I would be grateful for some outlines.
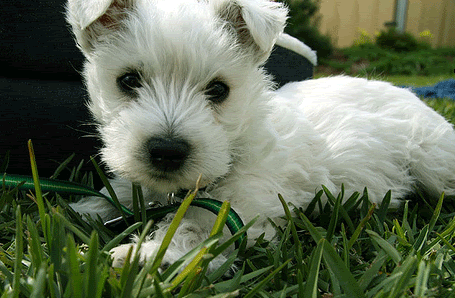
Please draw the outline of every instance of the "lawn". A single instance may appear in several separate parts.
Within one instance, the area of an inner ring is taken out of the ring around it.
[[[287,216],[287,225],[277,229],[279,238],[271,243],[258,239],[256,245],[248,249],[242,244],[219,270],[207,273],[205,269],[210,260],[226,248],[217,242],[219,227],[214,229],[214,235],[193,252],[184,257],[183,261],[195,260],[184,269],[184,262],[174,264],[163,272],[158,271],[159,257],[139,266],[137,256],[132,254],[130,264],[122,269],[110,268],[110,258],[106,252],[133,231],[145,236],[150,227],[144,223],[131,226],[126,232],[116,235],[95,221],[86,223],[68,207],[66,201],[77,199],[72,196],[52,193],[44,194],[44,202],[39,191],[35,194],[3,188],[0,198],[0,297],[238,297],[348,297],[455,297],[455,263],[454,258],[455,208],[454,201],[441,195],[441,199],[431,200],[420,193],[411,198],[398,210],[387,210],[390,193],[384,194],[384,202],[380,207],[369,204],[367,190],[360,189],[358,193],[331,194],[327,191],[320,191],[307,211],[283,203]],[[428,85],[440,81],[442,77],[401,77],[382,77],[398,85]],[[455,108],[451,100],[438,99],[426,101],[451,121],[455,121]],[[78,173],[75,168],[75,181],[90,184],[90,174]],[[323,195],[329,199],[324,207],[320,201]],[[312,211],[316,208],[322,210],[317,216]],[[140,195],[136,193],[135,199],[140,202]]]

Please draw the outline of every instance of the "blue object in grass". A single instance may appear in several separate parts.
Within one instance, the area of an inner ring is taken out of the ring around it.
[[[411,87],[413,92],[420,96],[422,96],[426,98],[450,98],[455,100],[455,79],[451,79],[444,81],[440,82],[433,86],[419,87]]]

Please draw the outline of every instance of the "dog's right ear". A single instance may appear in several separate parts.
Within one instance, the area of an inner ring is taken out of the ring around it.
[[[90,55],[97,40],[111,31],[118,28],[125,17],[128,10],[132,8],[134,4],[134,0],[69,0],[66,7],[66,20],[71,25],[73,33],[81,50],[86,56]]]
[[[254,55],[259,63],[263,63],[268,58],[277,39],[284,29],[287,18],[288,9],[282,3],[271,0],[208,0],[212,4],[216,12],[236,34],[238,42],[247,50]]]

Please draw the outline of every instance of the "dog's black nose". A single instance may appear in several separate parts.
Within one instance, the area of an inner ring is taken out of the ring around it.
[[[181,168],[189,155],[190,151],[190,145],[185,141],[181,139],[173,138],[167,138],[155,137],[157,138],[152,138],[147,142],[147,147],[152,165],[157,169],[164,172],[175,171]]]

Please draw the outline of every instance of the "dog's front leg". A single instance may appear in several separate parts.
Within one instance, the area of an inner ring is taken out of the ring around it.
[[[181,222],[165,254],[160,267],[163,270],[178,260],[187,253],[209,237],[210,231],[215,218],[212,214],[204,210],[198,208],[190,207],[185,217]],[[158,250],[167,232],[174,215],[170,214],[157,224],[157,228],[147,240],[141,245],[139,253],[140,263],[143,264],[148,260],[155,257]],[[130,248],[133,247],[133,255],[136,251],[137,247],[137,239],[136,235],[133,239],[133,243],[121,245],[111,250],[113,261],[113,267],[120,267],[124,265],[125,259]],[[220,266],[226,261],[226,256],[220,255],[209,264],[208,270],[211,271]]]

